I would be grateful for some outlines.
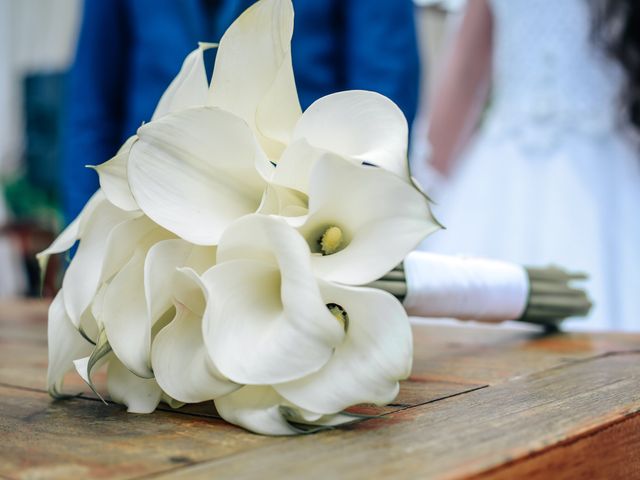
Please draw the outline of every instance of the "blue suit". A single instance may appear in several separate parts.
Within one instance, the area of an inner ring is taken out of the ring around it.
[[[98,188],[97,175],[83,166],[101,163],[109,159],[128,136],[132,135],[143,121],[148,121],[159,98],[179,69],[183,59],[201,41],[218,41],[228,26],[254,0],[86,0],[75,65],[70,72],[67,96],[68,104],[65,123],[62,180],[65,217],[69,221],[75,217],[89,197]],[[396,102],[411,123],[416,113],[419,77],[419,63],[411,0],[294,0],[295,20],[292,54],[297,87],[303,109],[319,97],[339,90],[362,89],[378,91]],[[210,66],[213,58],[205,58]]]

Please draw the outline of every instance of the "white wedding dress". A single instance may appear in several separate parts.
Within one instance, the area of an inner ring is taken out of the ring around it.
[[[436,200],[435,214],[448,229],[435,234],[424,242],[422,249],[453,254],[466,253],[537,265],[553,263],[589,273],[592,279],[586,284],[595,305],[588,320],[568,322],[570,328],[621,330],[640,330],[640,155],[629,140],[630,129],[625,126],[618,107],[623,75],[621,69],[601,52],[591,40],[591,19],[587,0],[492,0],[490,4],[494,15],[493,96],[486,118],[445,190]]]

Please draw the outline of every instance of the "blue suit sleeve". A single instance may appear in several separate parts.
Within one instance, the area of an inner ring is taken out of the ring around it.
[[[99,164],[111,158],[117,150],[121,141],[125,91],[128,67],[127,50],[128,32],[125,6],[121,0],[86,0],[75,62],[69,73],[66,96],[66,109],[63,132],[63,152],[61,178],[62,196],[65,217],[68,223],[79,213],[85,203],[98,187],[97,174],[84,166]]]
[[[366,89],[376,91],[392,99],[403,111],[410,125],[415,118],[418,102],[420,66],[416,34],[413,3],[409,0],[344,0],[345,53],[346,85],[348,89]]]

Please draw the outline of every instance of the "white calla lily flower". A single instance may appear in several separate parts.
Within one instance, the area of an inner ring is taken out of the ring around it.
[[[153,370],[157,381],[164,391],[180,402],[195,403],[214,399],[237,390],[241,386],[226,379],[216,368],[209,357],[202,335],[202,312],[196,313],[183,304],[177,302],[175,318],[159,332],[153,342],[152,357]],[[195,286],[201,296],[200,286]]]
[[[332,152],[356,164],[371,164],[387,170],[408,181],[409,175],[407,155],[408,129],[406,118],[397,105],[386,97],[375,92],[360,90],[354,90],[335,93],[318,99],[305,111],[296,125],[292,137],[292,142],[303,139],[310,145],[320,149]]]
[[[266,184],[261,173],[272,168],[246,123],[234,115],[217,108],[207,107],[198,107],[166,115],[151,123],[145,125],[138,130],[139,139],[131,148],[128,164],[128,180],[133,195],[141,209],[155,222],[188,241],[202,245],[215,245],[226,227],[237,218],[256,211],[260,204]]]
[[[355,165],[335,155],[327,153],[317,162],[312,170],[309,191],[309,213],[304,223],[299,229],[315,254],[312,259],[313,270],[322,279],[353,285],[365,284],[380,278],[403,260],[406,255],[428,235],[439,228],[431,215],[428,200],[412,186],[397,176],[383,169],[367,166]]]
[[[304,409],[322,414],[335,414],[351,406],[362,403],[388,404],[396,397],[399,389],[399,381],[408,377],[411,370],[413,350],[411,329],[408,318],[400,302],[387,292],[368,288],[357,288],[322,282],[321,288],[324,301],[331,306],[335,315],[344,322],[346,334],[341,344],[337,346],[329,362],[318,371],[295,381],[273,385],[274,389],[292,404]]]
[[[263,0],[251,6],[230,26],[221,39],[216,58],[210,90],[209,104],[221,108],[242,118],[252,129],[269,158],[276,161],[289,141],[295,125],[302,113],[297,94],[292,66],[290,41],[293,33],[293,8],[290,0]]]
[[[335,93],[321,98],[312,104],[302,115],[296,125],[289,144],[278,161],[278,166],[271,179],[272,183],[290,188],[308,194],[311,172],[317,161],[328,152],[333,153],[354,164],[374,165],[391,172],[410,184],[407,155],[408,128],[406,120],[400,109],[389,99],[375,92],[355,90]]]
[[[238,220],[226,230],[218,247],[217,265],[202,275],[202,281],[208,292],[203,324],[204,339],[213,363],[228,379],[241,384],[272,384],[296,379],[318,370],[330,359],[334,348],[343,338],[345,332],[325,306],[316,280],[311,271],[308,246],[298,233],[281,219],[260,215],[250,215]]]

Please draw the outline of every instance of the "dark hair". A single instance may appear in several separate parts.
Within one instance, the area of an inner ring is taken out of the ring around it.
[[[636,130],[640,132],[640,0],[585,0],[592,4],[594,19],[594,36],[597,42],[602,45],[607,53],[621,65],[626,75],[626,83],[621,94],[622,105],[629,121]]]

